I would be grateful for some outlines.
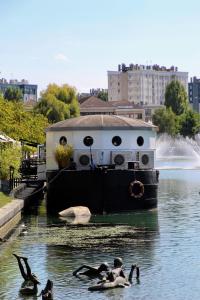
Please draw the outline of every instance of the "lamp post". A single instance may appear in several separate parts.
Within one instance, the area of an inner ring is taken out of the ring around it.
[[[14,174],[14,167],[12,166],[10,166],[10,190],[14,189],[13,188],[13,184]]]

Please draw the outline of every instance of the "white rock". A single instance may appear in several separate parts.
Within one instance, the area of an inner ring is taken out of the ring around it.
[[[60,216],[65,217],[69,217],[86,216],[91,216],[91,213],[88,207],[82,206],[74,206],[76,207],[71,207],[64,210],[60,212],[59,213]]]

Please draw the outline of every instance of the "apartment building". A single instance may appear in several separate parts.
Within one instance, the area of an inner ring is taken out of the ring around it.
[[[16,79],[12,79],[8,81],[4,78],[0,79],[0,93],[4,94],[7,88],[12,87],[18,88],[22,91],[23,99],[23,100],[25,104],[30,102],[35,103],[33,102],[37,102],[37,85],[31,84],[29,84],[27,80],[23,79],[20,81],[19,81]]]
[[[127,66],[123,64],[118,66],[118,71],[108,71],[108,101],[119,101],[126,100],[130,102],[134,102],[136,104],[155,106],[159,106],[164,104],[165,98],[165,90],[167,85],[173,80],[179,80],[184,86],[187,92],[188,86],[188,72],[182,72],[178,71],[178,68],[173,66],[169,68],[163,66],[155,65],[145,65],[131,64]]]
[[[198,112],[199,114],[200,110],[200,79],[194,77],[192,78],[191,78],[189,83],[188,84],[188,92],[189,102],[194,110]]]

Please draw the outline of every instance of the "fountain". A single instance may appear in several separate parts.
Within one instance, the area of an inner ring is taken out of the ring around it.
[[[162,134],[157,138],[156,145],[156,167],[159,169],[196,169],[200,168],[200,136],[196,136],[195,140],[189,138],[185,138],[181,136],[174,138],[171,137],[166,134]]]

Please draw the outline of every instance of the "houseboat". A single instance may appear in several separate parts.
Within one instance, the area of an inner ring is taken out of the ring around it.
[[[48,127],[46,131],[46,167],[47,189],[46,197],[47,209],[49,213],[55,213],[72,206],[87,206],[93,214],[98,214],[130,211],[138,209],[149,209],[157,207],[157,201],[158,179],[159,175],[158,171],[154,169],[156,135],[157,127],[141,120],[124,117],[116,115],[87,115],[61,121]],[[60,169],[55,159],[55,152],[58,145],[71,145],[73,148],[73,167],[69,166],[65,168]]]

